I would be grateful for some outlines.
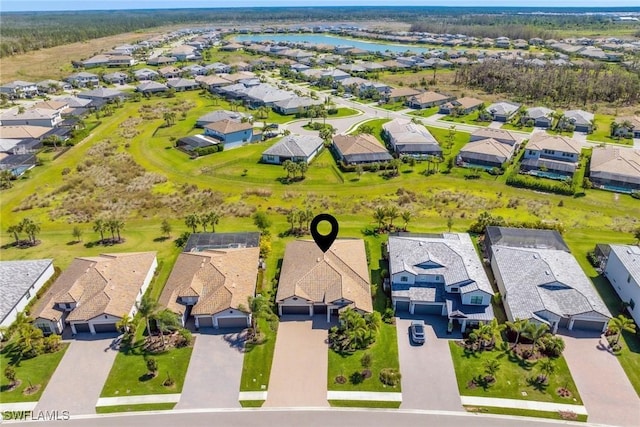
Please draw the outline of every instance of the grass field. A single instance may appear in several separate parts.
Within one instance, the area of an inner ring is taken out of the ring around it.
[[[478,117],[479,113],[478,111],[474,111],[466,115],[454,117],[452,116],[445,116],[442,120],[454,123],[468,124],[470,125],[481,126],[485,127],[490,125],[491,122],[482,121],[478,121]]]
[[[345,407],[368,408],[380,408],[395,409],[400,408],[401,402],[377,401],[348,400],[329,400],[330,407]]]
[[[272,363],[276,340],[276,331],[272,331],[265,319],[258,319],[259,325],[261,331],[264,335],[264,342],[258,345],[247,343],[244,358],[242,375],[241,378],[240,391],[267,391],[268,387]]]
[[[465,406],[465,408],[468,412],[479,413],[520,416],[525,417],[546,418],[550,419],[567,420],[558,412],[538,411],[522,409],[489,407]],[[587,422],[588,417],[585,415],[576,414],[576,418],[572,421]]]
[[[96,414],[103,414],[123,412],[131,412],[154,411],[170,410],[175,407],[176,403],[157,403],[153,404],[140,404],[124,405],[106,406],[96,407]]]

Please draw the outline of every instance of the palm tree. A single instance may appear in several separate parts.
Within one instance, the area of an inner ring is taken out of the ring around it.
[[[535,351],[538,341],[548,332],[549,328],[548,324],[542,323],[529,323],[528,327],[522,333],[522,335],[532,340],[532,351]]]
[[[22,229],[19,224],[17,225],[12,225],[8,227],[7,232],[11,234],[13,234],[15,241],[16,245],[19,241],[19,233],[22,232]]]
[[[294,208],[287,213],[287,221],[290,225],[290,234],[293,234],[296,221],[298,220],[298,213],[297,209]]]
[[[495,375],[500,368],[500,362],[496,359],[489,359],[484,362],[485,373],[492,379],[490,380],[495,380]]]
[[[146,325],[147,333],[149,336],[151,332],[150,327],[150,319],[153,315],[158,307],[158,303],[156,301],[145,295],[141,300],[141,301],[136,303],[137,310],[140,315],[145,319]]]
[[[406,210],[401,213],[401,217],[404,222],[403,229],[403,231],[407,231],[408,224],[412,218],[412,212],[408,210]]]
[[[177,316],[174,312],[167,308],[162,310],[155,313],[152,317],[156,320],[156,324],[161,336],[162,344],[163,350],[166,346],[164,335],[165,333],[176,329],[180,327],[180,323]]]
[[[251,314],[251,326],[255,332],[256,336],[259,334],[259,330],[258,323],[257,319],[262,316],[269,312],[268,300],[262,295],[257,295],[256,297],[248,296],[248,309]]]
[[[382,229],[384,224],[384,220],[386,219],[387,215],[386,209],[382,207],[377,207],[374,212],[373,216],[376,221],[378,221],[378,230]]]
[[[202,226],[203,228],[203,232],[207,232],[206,228],[209,223],[209,219],[207,214],[201,214],[199,217],[199,222]]]
[[[299,172],[300,172],[302,180],[303,179],[304,179],[309,166],[305,161],[301,161],[297,163]]]
[[[210,225],[211,225],[212,230],[215,234],[215,227],[219,222],[221,216],[219,212],[214,210],[210,212],[207,216],[207,220]]]
[[[132,325],[133,325],[133,319],[128,315],[130,314],[125,314],[116,324],[116,328],[124,333],[127,333]]]
[[[616,338],[613,344],[618,344],[621,335],[624,330],[631,333],[636,333],[636,326],[633,320],[621,314],[616,317],[610,319],[608,326],[610,330],[616,333]]]
[[[503,332],[506,327],[506,325],[502,324],[500,324],[496,318],[493,318],[487,325],[489,329],[491,338],[490,341],[490,345],[494,345],[497,338],[501,336],[502,330]]]
[[[516,335],[515,341],[512,348],[516,347],[519,341],[520,335],[525,331],[526,331],[529,326],[529,319],[517,319],[513,322],[507,321],[506,326],[510,328]]]
[[[393,229],[393,221],[399,216],[399,212],[396,206],[392,205],[386,209],[386,216],[389,220],[389,230]]]
[[[118,242],[122,241],[120,232],[124,229],[125,225],[124,221],[123,221],[119,219],[115,218],[111,220],[111,223],[115,230],[118,237]]]
[[[553,361],[547,358],[542,360],[538,362],[539,370],[540,368],[542,382],[545,383],[547,382],[548,378],[551,374],[555,372],[555,365]]]
[[[188,227],[192,228],[192,232],[196,234],[196,230],[197,226],[200,222],[200,218],[195,214],[190,214],[185,217],[185,225]]]
[[[94,223],[93,230],[95,232],[99,232],[100,234],[100,242],[104,242],[104,232],[106,228],[105,222],[101,219],[97,219]]]

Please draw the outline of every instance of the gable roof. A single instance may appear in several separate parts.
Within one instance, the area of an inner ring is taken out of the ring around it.
[[[191,79],[179,78],[175,78],[171,79],[168,79],[166,83],[167,86],[173,88],[191,87],[195,87],[199,85],[198,84],[195,80]]]
[[[184,252],[180,254],[169,277],[159,300],[159,304],[168,308],[177,313],[184,313],[185,305],[178,303],[179,297],[197,297],[198,301],[191,310],[192,315],[212,315],[231,308],[239,310],[240,306],[247,310],[249,297],[254,296],[258,271],[258,265],[260,248],[256,247],[208,250],[200,252]]]
[[[409,101],[422,104],[427,103],[449,100],[451,96],[444,95],[433,91],[427,91],[418,94],[412,97]]]
[[[314,99],[307,97],[300,97],[296,96],[291,98],[290,98],[279,101],[274,102],[274,106],[282,109],[303,108],[309,107],[315,105],[321,105],[325,102],[319,99]]]
[[[594,147],[592,153],[590,165],[590,175],[594,177],[607,178],[616,178],[617,181],[622,180],[636,183],[640,185],[640,150],[632,148],[613,146],[608,145],[603,147]]]
[[[484,127],[478,129],[471,134],[471,141],[476,141],[476,140],[492,138],[501,142],[513,145],[521,141],[522,138],[511,132],[506,130]]]
[[[213,130],[222,134],[229,134],[233,133],[252,129],[251,123],[247,122],[239,122],[235,120],[225,119],[205,125],[205,128]]]
[[[125,93],[115,89],[107,88],[97,88],[97,89],[81,92],[77,97],[84,98],[96,98],[103,99],[119,97],[124,97]]]
[[[406,119],[397,118],[383,124],[382,127],[394,140],[398,144],[408,145],[409,144],[427,144],[440,146],[436,140],[426,127],[420,124],[413,123],[410,119]]]
[[[545,150],[551,150],[570,153],[579,154],[581,150],[580,145],[576,140],[568,137],[557,135],[551,135],[544,132],[537,132],[532,135],[527,144],[526,149],[540,151]]]
[[[518,104],[504,101],[502,102],[493,103],[485,109],[492,114],[497,115],[504,115],[508,116],[516,112],[520,106],[520,104]]]
[[[531,119],[545,118],[549,118],[551,114],[555,111],[545,107],[532,107],[534,108],[529,108],[526,112],[526,117],[533,118]]]
[[[53,263],[53,259],[42,259],[40,260],[6,261],[0,261],[0,294],[2,294],[2,298],[0,298],[0,323],[5,319],[27,292],[40,278]]]
[[[594,114],[586,111],[580,110],[569,110],[564,112],[564,116],[570,119],[574,124],[581,125],[592,125],[592,121],[594,120]]]
[[[375,161],[385,161],[393,159],[384,146],[373,136],[368,134],[360,134],[358,135],[337,135],[333,137],[333,144],[345,158],[349,158],[353,161],[364,160],[371,158]]]
[[[365,312],[373,312],[370,286],[369,273],[363,239],[337,239],[332,245],[327,252],[323,253],[313,241],[299,240],[290,243],[286,246],[278,288],[276,301],[281,301],[295,296],[319,303],[328,303],[342,299],[352,301],[354,307]]]
[[[633,278],[636,284],[640,285],[640,246],[610,244],[611,252],[614,252],[624,267]]]
[[[512,155],[514,151],[514,146],[502,143],[492,138],[469,142],[460,150],[460,155],[472,153],[485,156],[489,158],[498,159],[503,162],[509,159]]]
[[[94,257],[75,258],[71,264],[59,277],[42,297],[31,312],[33,319],[42,318],[54,321],[60,319],[62,313],[54,306],[58,303],[76,303],[76,308],[71,311],[67,317],[67,321],[86,321],[104,314],[119,317],[129,313],[134,305],[146,278],[154,266],[156,259],[156,252],[141,252],[137,253],[122,253],[104,254]]]
[[[167,86],[159,82],[151,81],[145,81],[137,86],[136,89],[137,91],[142,92],[152,90],[159,91],[164,90],[168,90]]]
[[[471,97],[462,97],[450,102],[451,103],[449,103],[445,105],[457,106],[463,109],[466,109],[474,107],[479,106],[484,103],[483,102],[483,101],[479,99]]]
[[[285,137],[269,148],[262,153],[264,155],[273,155],[283,157],[303,157],[307,158],[319,148],[323,145],[323,140],[319,136],[313,135],[292,135],[285,136]]]
[[[16,139],[35,138],[39,138],[51,131],[51,127],[40,126],[23,125],[19,126],[0,126],[0,138],[5,139]]]

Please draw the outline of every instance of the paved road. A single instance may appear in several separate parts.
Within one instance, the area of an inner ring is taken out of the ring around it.
[[[346,426],[353,427],[424,426],[453,427],[467,426],[480,427],[505,427],[572,426],[589,427],[591,424],[555,420],[500,416],[482,415],[466,413],[449,413],[442,411],[418,411],[353,409],[331,408],[332,409],[302,410],[291,409],[275,410],[258,409],[254,410],[219,410],[188,412],[175,410],[170,412],[108,415],[89,418],[72,419],[68,421],[41,422],[37,425],[56,427],[62,425],[70,427],[82,426],[101,427],[123,427],[146,426],[163,427],[188,426],[193,427],[206,426],[210,427],[219,426],[224,427],[233,426],[254,427],[275,426],[286,427],[290,426],[321,427]]]
[[[414,346],[410,343],[408,329],[411,322],[410,318],[396,319],[400,368],[402,376],[402,392],[403,396],[402,409],[427,409],[453,411],[463,411],[460,399],[448,342],[451,337],[446,335],[446,318],[435,316],[426,316],[425,326],[427,342],[421,346]]]
[[[282,317],[278,329],[277,338],[266,402],[264,407],[328,407],[327,392],[328,350],[326,341],[328,337],[328,326],[325,315],[314,316],[313,322],[307,317],[303,319],[292,316],[288,320],[288,316]]]
[[[620,426],[638,426],[640,418],[640,399],[636,393],[616,357],[606,350],[607,342],[605,338],[596,337],[592,334],[575,331],[565,331],[568,335],[563,335],[566,345],[564,355],[589,415],[589,422],[608,424]]]
[[[244,355],[244,347],[245,333],[231,330],[215,330],[211,328],[202,328],[199,334],[193,334],[196,338],[181,397],[175,409],[204,408],[227,408],[240,407],[238,400]]]
[[[102,334],[93,337],[89,334],[78,334],[75,339],[70,340],[70,345],[68,349],[46,388],[36,408],[37,411],[69,411],[71,415],[84,414],[95,414],[95,406],[111,368],[117,352],[111,346],[116,335]]]

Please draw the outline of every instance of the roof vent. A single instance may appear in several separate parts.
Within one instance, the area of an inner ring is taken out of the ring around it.
[[[321,263],[321,259],[319,256],[317,259],[318,264],[320,261]]]
[[[533,256],[534,259],[538,259],[538,255],[534,253]]]
[[[550,272],[548,270],[545,270],[545,275],[548,275],[546,276],[550,275]]]

